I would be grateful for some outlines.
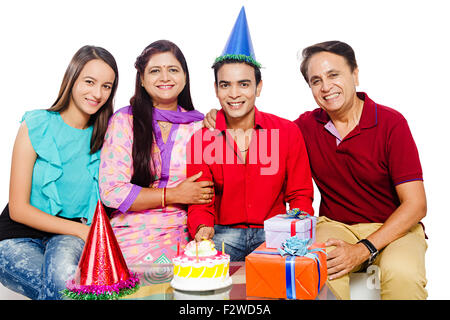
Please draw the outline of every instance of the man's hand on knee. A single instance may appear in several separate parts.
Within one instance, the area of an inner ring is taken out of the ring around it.
[[[342,240],[332,239],[328,239],[325,244],[326,247],[334,246],[336,248],[328,252],[327,261],[327,266],[329,279],[332,280],[343,276],[351,272],[353,269],[361,264],[369,258],[369,252],[363,243],[351,244]]]
[[[213,238],[214,234],[214,229],[215,228],[204,225],[200,225],[195,236],[195,240],[198,242],[202,240],[208,240]]]

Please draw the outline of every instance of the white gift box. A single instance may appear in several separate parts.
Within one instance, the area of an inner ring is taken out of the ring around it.
[[[266,248],[279,248],[283,242],[294,235],[300,239],[312,239],[313,244],[315,241],[316,216],[310,216],[299,218],[294,218],[286,214],[281,214],[264,221],[264,226],[266,242]]]

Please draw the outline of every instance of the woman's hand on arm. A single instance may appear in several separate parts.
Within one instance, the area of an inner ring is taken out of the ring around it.
[[[89,226],[48,214],[31,205],[29,201],[30,197],[33,170],[37,155],[32,145],[28,135],[28,129],[24,121],[20,127],[14,144],[11,168],[10,184],[9,205],[11,219],[15,221],[26,225],[38,230],[51,233],[73,235],[79,237],[85,241],[89,231]]]
[[[195,204],[206,204],[211,202],[214,195],[213,182],[211,181],[195,181],[200,178],[203,172],[200,172],[190,177],[189,177],[177,186],[177,187],[167,190],[168,194],[167,199],[168,203]]]
[[[175,204],[206,204],[211,202],[214,195],[213,182],[209,181],[195,181],[203,174],[200,172],[190,177],[189,177],[175,187],[166,189],[165,205]],[[144,210],[154,208],[159,208],[162,204],[162,196],[163,188],[142,188],[129,210],[134,211]]]

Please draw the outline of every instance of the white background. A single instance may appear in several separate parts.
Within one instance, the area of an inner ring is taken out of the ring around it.
[[[449,239],[449,141],[449,81],[449,22],[446,1],[381,0],[375,1],[262,1],[252,0],[202,1],[102,0],[52,1],[48,0],[30,1],[0,1],[0,106],[1,110],[0,141],[0,205],[8,202],[9,175],[12,147],[22,114],[28,110],[49,107],[55,100],[65,70],[73,54],[83,45],[90,44],[104,47],[114,55],[119,67],[120,81],[115,103],[116,109],[127,104],[133,92],[135,75],[134,62],[145,46],[158,39],[167,39],[176,43],[185,54],[190,71],[192,95],[196,108],[204,113],[218,105],[213,88],[213,73],[210,68],[216,56],[220,55],[241,7],[245,6],[257,60],[263,64],[263,91],[257,102],[258,109],[294,120],[303,112],[315,108],[314,100],[299,71],[298,51],[309,45],[328,40],[342,40],[354,47],[360,70],[360,91],[366,91],[375,102],[398,109],[408,121],[420,153],[428,202],[428,214],[424,221],[429,237],[426,261],[429,299],[450,299],[446,244]],[[320,197],[317,191],[314,206],[318,208]]]

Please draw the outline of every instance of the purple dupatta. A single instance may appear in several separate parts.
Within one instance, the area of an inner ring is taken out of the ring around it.
[[[162,188],[166,187],[169,178],[169,174],[171,155],[179,125],[203,120],[204,115],[198,111],[195,110],[183,112],[180,106],[177,106],[178,110],[174,111],[164,110],[153,108],[153,129],[157,145],[160,151],[161,157],[161,178],[158,187]],[[172,123],[171,130],[165,144],[162,138],[162,133],[157,121],[164,121]]]

